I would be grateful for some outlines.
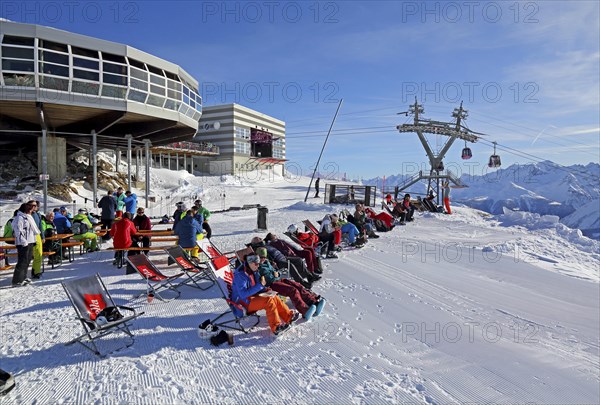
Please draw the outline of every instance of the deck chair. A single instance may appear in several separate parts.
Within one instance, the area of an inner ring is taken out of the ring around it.
[[[67,281],[61,283],[77,314],[77,318],[86,332],[65,344],[68,345],[79,343],[97,355],[102,356],[95,341],[103,337],[116,332],[122,332],[129,337],[130,342],[121,348],[130,347],[134,342],[134,336],[129,329],[130,323],[145,312],[137,313],[133,308],[116,305],[98,274],[88,277]],[[110,307],[115,308],[119,315],[112,317],[105,317],[108,323],[101,323],[98,318],[104,309]]]
[[[320,232],[319,230],[310,220],[306,219],[307,220],[303,220],[302,222],[305,226],[307,230],[314,234],[318,236]]]
[[[215,283],[210,274],[206,265],[201,265],[192,260],[181,246],[174,246],[169,248],[165,248],[165,250],[174,263],[178,265],[188,278],[189,279],[180,284],[200,289],[204,291],[212,287]],[[209,282],[202,285],[198,284],[203,281]]]
[[[175,275],[169,276],[164,275],[146,255],[141,254],[137,255],[129,256],[126,259],[129,264],[134,268],[147,283],[147,291],[137,295],[136,298],[148,293],[152,292],[156,298],[164,302],[169,302],[179,297],[181,293],[178,288],[182,283],[173,284],[174,281],[184,274],[183,272]],[[172,290],[176,295],[175,297],[168,299],[164,298],[159,292],[165,290]]]
[[[256,314],[246,313],[245,308],[241,305],[230,300],[231,292],[231,287],[234,275],[232,266],[230,260],[224,255],[211,243],[209,239],[203,239],[196,242],[201,250],[208,258],[208,262],[209,267],[213,273],[216,283],[229,307],[229,309],[217,316],[211,323],[222,327],[241,331],[247,333],[260,322],[260,317]],[[229,317],[228,315],[233,316],[233,319],[227,319],[219,322],[220,319]],[[251,320],[248,325],[244,325],[249,318]]]

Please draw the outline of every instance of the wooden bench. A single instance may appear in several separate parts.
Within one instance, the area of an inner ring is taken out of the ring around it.
[[[64,249],[66,248],[69,254],[69,262],[75,261],[74,260],[74,249],[72,249],[76,246],[80,246],[80,255],[84,254],[83,253],[83,250],[84,242],[80,241],[74,241],[72,242],[63,242],[61,246],[62,246],[63,251],[61,253],[61,259],[64,258]]]
[[[168,237],[166,238],[152,238],[151,241],[154,242],[178,242],[180,238],[176,237]]]
[[[48,257],[53,255],[57,253],[53,251],[45,251],[41,253],[43,257]],[[18,257],[18,253],[8,253],[4,255],[7,257]],[[45,264],[43,258],[42,261],[42,274],[45,270]],[[55,266],[55,264],[53,261],[51,264],[51,265],[52,270]],[[13,265],[9,265],[7,266],[11,266]]]
[[[10,265],[7,265],[0,267],[0,271],[9,270],[13,268],[15,266],[8,264]]]

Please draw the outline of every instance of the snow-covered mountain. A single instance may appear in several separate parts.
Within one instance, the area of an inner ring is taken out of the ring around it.
[[[596,238],[600,237],[600,165],[593,163],[586,165],[561,166],[549,161],[529,164],[515,164],[482,176],[462,175],[460,178],[467,188],[453,190],[452,200],[493,214],[501,214],[504,207],[514,210],[527,211],[545,215],[555,215],[560,218],[560,222],[572,228],[578,228],[586,235]],[[402,183],[405,176],[398,175],[389,177],[386,181],[386,188]],[[410,190],[425,192],[426,185],[413,185]],[[364,184],[382,184],[380,179],[364,180]]]

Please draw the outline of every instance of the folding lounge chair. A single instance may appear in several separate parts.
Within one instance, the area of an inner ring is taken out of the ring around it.
[[[320,232],[318,228],[309,220],[307,219],[308,220],[303,220],[302,223],[304,224],[308,231],[318,236]]]
[[[175,246],[170,248],[166,248],[165,250],[171,259],[181,268],[188,278],[189,279],[182,283],[201,290],[206,290],[213,286],[215,282],[212,278],[207,267],[208,266],[202,267],[188,256],[184,249],[179,246]],[[206,282],[203,286],[198,283],[203,281],[209,281],[208,285]]]
[[[216,317],[211,323],[222,327],[241,331],[247,333],[261,321],[258,315],[246,313],[243,306],[230,300],[231,292],[231,286],[234,276],[232,267],[229,259],[225,256],[206,238],[197,242],[201,250],[208,258],[208,262],[209,267],[213,273],[216,283],[228,305],[229,309]],[[234,317],[232,319],[219,322],[217,321],[230,314]],[[248,318],[253,320],[248,327],[243,324]]]
[[[183,272],[172,276],[165,276],[146,255],[138,254],[139,255],[128,256],[126,259],[147,283],[147,291],[139,294],[138,297],[146,293],[152,292],[156,298],[164,302],[171,301],[179,297],[181,293],[178,288],[182,283],[173,284],[174,281],[184,274]],[[170,299],[166,299],[159,294],[163,290],[170,290],[176,293],[176,296]]]
[[[61,283],[77,314],[77,318],[80,322],[85,332],[85,333],[65,344],[70,345],[74,343],[79,343],[96,354],[100,356],[101,354],[96,344],[96,340],[113,333],[118,332],[123,332],[129,337],[131,342],[122,347],[130,347],[134,342],[134,337],[129,328],[131,321],[144,313],[136,313],[135,309],[124,306],[117,306],[114,302],[99,275],[99,274],[64,282]],[[105,308],[111,307],[115,308],[119,315],[109,319],[100,319],[99,316]],[[127,311],[125,316],[121,311]]]

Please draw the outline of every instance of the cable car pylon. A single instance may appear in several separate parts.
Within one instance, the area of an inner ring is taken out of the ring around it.
[[[447,180],[459,187],[467,187],[449,171],[444,172],[443,159],[455,140],[460,139],[465,140],[465,148],[463,149],[461,157],[466,160],[472,158],[472,152],[467,146],[467,142],[475,143],[481,138],[474,132],[462,125],[462,121],[466,119],[468,115],[468,111],[463,108],[462,101],[459,107],[454,109],[451,116],[456,120],[453,122],[444,122],[420,118],[424,113],[424,109],[422,105],[418,104],[416,97],[414,104],[409,106],[409,110],[405,114],[414,116],[414,120],[412,124],[403,124],[396,127],[400,133],[416,133],[428,157],[430,165],[430,171],[428,175],[421,171],[406,181],[403,185],[399,186],[399,191],[405,190],[414,184],[422,180],[428,180],[428,190],[432,189],[432,183],[435,183],[439,205],[439,192],[440,180]],[[424,134],[430,134],[447,136],[449,138],[437,154],[433,152]]]

